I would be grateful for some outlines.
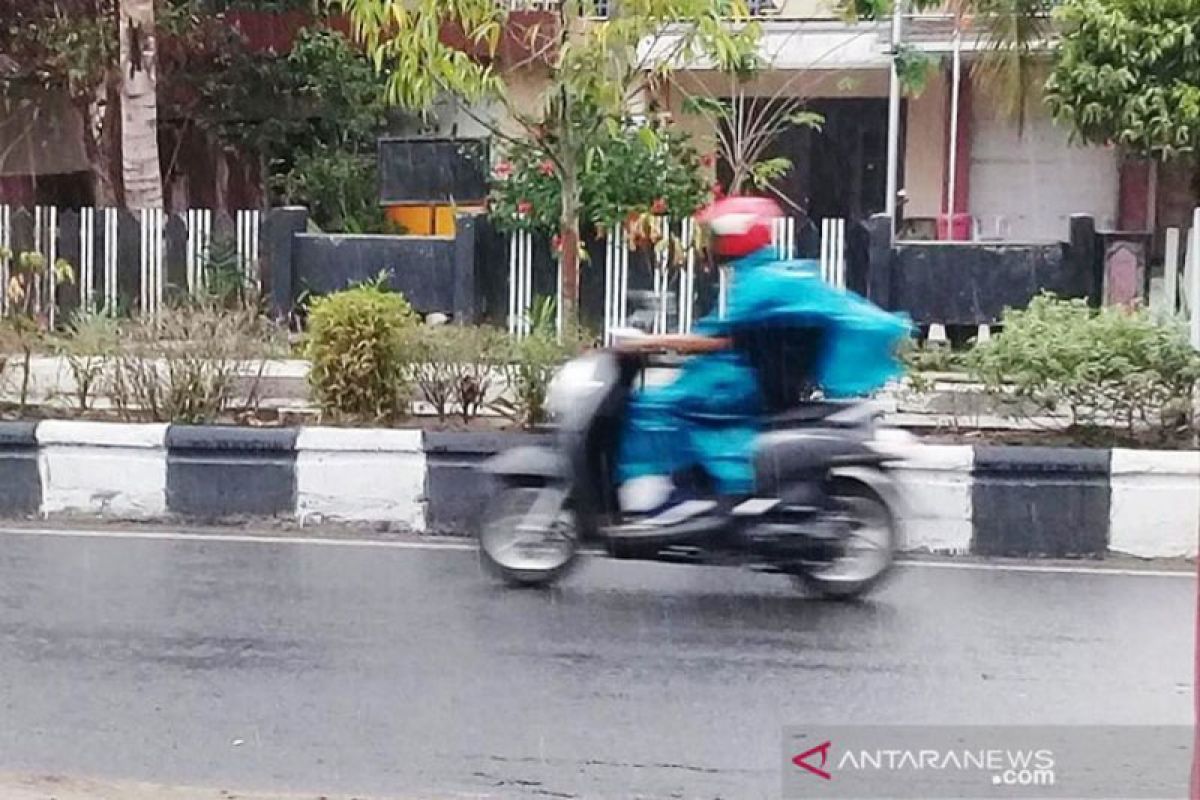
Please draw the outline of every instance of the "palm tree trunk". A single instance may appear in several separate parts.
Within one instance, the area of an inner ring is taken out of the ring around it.
[[[122,128],[122,159],[126,205],[135,208],[163,208],[163,187],[157,133],[156,59],[157,55],[154,10],[154,0],[120,0],[120,49]]]

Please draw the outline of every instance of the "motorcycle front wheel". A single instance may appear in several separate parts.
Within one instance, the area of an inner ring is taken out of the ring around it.
[[[481,561],[487,569],[506,583],[515,586],[542,586],[551,584],[563,577],[574,567],[578,556],[579,540],[575,516],[566,501],[565,492],[557,487],[512,485],[504,488],[490,500],[485,511],[479,534],[479,549]]]
[[[842,553],[828,563],[810,568],[794,578],[805,588],[830,599],[848,600],[861,597],[878,586],[891,571],[898,545],[898,527],[896,516],[886,500],[876,489],[861,481],[849,479],[837,479],[832,484],[830,494],[839,515],[845,520],[849,528]]]

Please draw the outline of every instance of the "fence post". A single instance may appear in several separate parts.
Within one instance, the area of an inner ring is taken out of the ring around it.
[[[529,333],[529,313],[532,301],[532,232],[521,230],[514,230],[510,235],[509,264],[509,317],[508,328],[511,335],[522,337]]]
[[[678,333],[685,333],[691,330],[694,307],[695,254],[694,243],[694,221],[690,218],[685,218],[681,224],[681,245],[684,249],[686,263],[685,270],[681,273],[680,284],[678,318]]]
[[[80,245],[79,286],[80,308],[85,312],[92,312],[95,268],[95,208],[81,208],[80,215]]]
[[[56,322],[57,277],[55,267],[57,261],[58,233],[58,208],[50,206],[34,206],[35,249],[45,258],[45,278],[38,278],[38,282],[42,282],[46,291],[43,304],[43,298],[39,293],[35,313],[45,310],[49,327],[53,329]]]
[[[867,297],[882,308],[890,308],[893,248],[893,231],[891,218],[885,214],[878,214],[871,217],[868,222],[869,242],[867,289]]]
[[[119,296],[118,291],[118,245],[119,223],[118,209],[106,207],[103,211],[104,233],[104,284],[105,310],[109,313],[116,313],[118,309]]]
[[[1164,283],[1164,308],[1168,316],[1174,316],[1178,309],[1178,297],[1180,232],[1179,228],[1168,228],[1165,232]]]
[[[164,296],[163,283],[165,260],[163,256],[164,213],[162,209],[152,209],[146,208],[140,210],[140,283],[139,288],[140,310],[141,314],[156,314],[160,312]]]
[[[261,295],[262,285],[259,259],[260,247],[260,212],[256,209],[236,211],[236,247],[239,265],[248,286]]]
[[[1103,303],[1103,265],[1097,244],[1095,221],[1091,215],[1077,214],[1070,217],[1069,228],[1069,250],[1072,267],[1081,293],[1086,295],[1091,306],[1097,308]]]
[[[1200,206],[1194,210],[1191,233],[1191,243],[1189,248],[1188,271],[1187,281],[1188,285],[1190,332],[1190,340],[1194,348],[1200,350]]]
[[[0,251],[10,251],[12,246],[11,226],[12,226],[10,205],[0,203]],[[7,288],[9,280],[9,257],[0,256],[0,312],[7,313]]]

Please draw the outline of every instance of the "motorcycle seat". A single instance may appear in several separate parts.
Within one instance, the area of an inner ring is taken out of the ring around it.
[[[848,410],[857,404],[852,402],[829,400],[818,400],[805,402],[782,412],[770,415],[765,420],[765,428],[769,430],[775,430],[799,427],[825,421],[839,412]]]

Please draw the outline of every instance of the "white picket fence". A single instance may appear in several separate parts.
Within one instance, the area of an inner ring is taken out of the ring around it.
[[[53,265],[64,256],[75,272],[81,307],[116,312],[119,304],[119,275],[136,273],[137,311],[143,314],[159,314],[164,304],[168,282],[168,226],[173,217],[160,209],[142,209],[131,213],[112,208],[85,208],[69,213],[54,207],[38,206],[30,211],[26,248],[40,253],[49,267],[45,272],[42,296],[49,324],[54,325],[59,313],[59,290]],[[195,208],[175,217],[183,227],[184,286],[175,288],[194,294],[203,288],[204,267],[208,262],[214,234],[214,212]],[[229,222],[239,270],[244,274],[248,285],[261,292],[260,245],[262,214],[259,210],[238,210]],[[17,247],[18,208],[0,204],[0,249],[15,251]],[[0,260],[0,311],[8,312],[7,289],[12,272],[11,260],[20,254],[14,251],[9,259]],[[137,263],[122,263],[120,243],[123,235],[134,235],[138,238]],[[63,246],[67,227],[78,248],[68,254]],[[121,225],[122,213],[133,224]],[[98,282],[103,296],[95,297]]]
[[[1200,349],[1200,208],[1195,208],[1191,228],[1186,233],[1177,228],[1171,228],[1166,230],[1163,291],[1164,295],[1163,306],[1166,313],[1173,316],[1178,315],[1187,321],[1190,341],[1195,348]]]
[[[697,258],[695,222],[690,217],[673,226],[670,219],[660,218],[661,229],[672,231],[682,252],[682,265],[671,264],[671,253],[663,250],[652,275],[653,317],[648,327],[656,334],[690,331],[695,321]],[[604,284],[603,340],[610,345],[615,331],[630,325],[631,292],[629,286],[630,251],[623,227],[615,226],[606,236],[603,256]],[[533,237],[528,231],[511,234],[509,244],[508,331],[515,336],[528,335],[530,310],[534,304],[533,281]],[[829,219],[822,221],[820,263],[821,277],[832,285],[844,288],[846,277],[845,242],[845,220]],[[777,256],[782,259],[791,259],[796,249],[796,221],[792,218],[778,218],[773,225],[773,241]],[[720,315],[726,314],[730,274],[728,268],[722,268],[718,276],[717,310]],[[557,282],[561,288],[561,270]]]

